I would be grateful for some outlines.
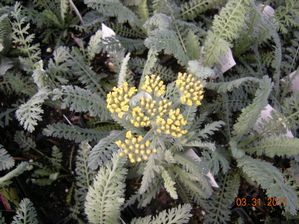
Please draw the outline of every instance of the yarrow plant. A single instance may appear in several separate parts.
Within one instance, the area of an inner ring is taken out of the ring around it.
[[[0,214],[0,223],[41,223],[50,220],[54,223],[80,223],[103,224],[111,223],[150,224],[222,223],[257,222],[264,219],[266,223],[287,222],[298,222],[299,197],[299,84],[299,0],[258,1],[254,0],[155,0],[151,1],[139,0],[114,1],[90,0],[77,1],[65,0],[40,0],[24,1],[0,0],[0,172],[0,196],[4,206]],[[250,209],[242,208],[249,193],[261,202],[262,209]],[[48,187],[53,193],[51,198],[39,190],[32,192],[31,184]],[[263,206],[263,198],[272,199],[272,206]],[[23,195],[30,195],[29,199],[23,199],[18,206],[16,199]],[[61,199],[53,204],[52,197]],[[16,208],[15,218],[10,214]],[[40,211],[49,211],[40,216]],[[9,192],[23,192],[16,195]],[[45,203],[37,203],[41,198]]]
[[[149,139],[152,139],[151,134],[161,134],[167,137],[179,138],[188,133],[185,128],[188,123],[186,117],[182,114],[181,109],[176,103],[177,99],[167,99],[165,95],[166,91],[166,86],[159,76],[155,75],[146,75],[139,91],[134,87],[129,87],[127,81],[118,87],[114,87],[111,92],[107,94],[107,108],[118,122],[127,126],[126,123],[129,123],[138,129],[130,130],[126,133],[125,140],[118,140],[114,143],[121,149],[120,156],[128,156],[131,163],[140,162],[148,159],[149,156],[157,152],[157,150]],[[175,82],[177,90],[180,94],[180,103],[189,107],[194,105],[199,106],[203,97],[203,85],[201,81],[192,74],[179,73]],[[142,133],[134,137],[133,131]],[[138,100],[133,100],[135,98]]]

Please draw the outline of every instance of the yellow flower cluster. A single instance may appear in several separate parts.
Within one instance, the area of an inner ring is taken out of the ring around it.
[[[133,108],[131,113],[132,113],[131,123],[136,127],[146,127],[150,125],[150,118],[144,114],[141,107],[137,106]]]
[[[158,97],[163,95],[165,92],[166,87],[165,86],[163,82],[160,78],[159,76],[153,75],[149,75],[151,76],[146,76],[144,81],[141,87],[141,89],[151,94],[153,93],[154,95],[158,96]]]
[[[114,87],[110,93],[108,93],[107,98],[107,109],[112,113],[117,113],[118,118],[122,118],[124,114],[124,113],[128,112],[129,108],[129,101],[131,98],[137,91],[136,87],[129,87],[127,82],[126,82],[120,87]]]
[[[199,107],[203,98],[203,86],[200,80],[196,79],[192,74],[180,73],[178,73],[178,77],[176,81],[176,86],[181,92],[181,103],[186,105],[191,106],[194,104]]]
[[[187,124],[187,122],[186,120],[180,112],[180,110],[178,107],[176,110],[170,109],[167,117],[165,120],[163,117],[159,116],[157,117],[156,122],[156,123],[158,126],[157,132],[160,133],[164,133],[170,135],[174,137],[180,137],[188,132],[186,131],[188,130],[183,130],[182,127],[183,126]]]
[[[157,111],[156,104],[157,104],[155,100],[148,98],[142,97],[140,101],[140,105],[144,108],[146,112],[150,117],[154,117],[156,115]]]
[[[160,101],[159,104],[158,108],[159,114],[159,116],[163,116],[167,113],[165,112],[168,112],[171,105],[171,102],[165,99],[164,99]]]
[[[131,163],[140,162],[143,160],[147,160],[150,155],[155,153],[158,151],[155,149],[151,149],[150,146],[150,141],[148,140],[144,142],[143,138],[141,135],[137,136],[132,135],[131,131],[126,132],[126,138],[124,143],[120,140],[116,141],[115,143],[121,150],[120,155],[121,157],[128,156]]]

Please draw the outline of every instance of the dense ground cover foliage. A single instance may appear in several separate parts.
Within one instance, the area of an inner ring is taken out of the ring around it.
[[[39,223],[148,224],[219,223],[267,223],[298,222],[299,144],[298,134],[299,116],[299,2],[295,0],[258,1],[254,0],[61,0],[42,0],[24,1],[0,0],[0,209],[0,223],[26,224]]]

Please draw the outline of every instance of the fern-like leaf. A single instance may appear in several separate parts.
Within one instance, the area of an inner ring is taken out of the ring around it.
[[[110,118],[110,114],[109,113],[106,109],[106,103],[104,99],[99,95],[88,90],[83,89],[77,86],[62,86],[61,89],[57,89],[53,90],[53,95],[54,93],[53,100],[62,99],[62,102],[61,107],[63,109],[68,108],[72,111],[79,112],[87,112],[92,116],[96,116],[102,121],[106,121]]]
[[[249,3],[250,5],[251,0],[229,0],[227,4],[225,6],[220,12],[214,19],[212,27],[213,32],[218,36],[223,39],[227,41],[231,42],[237,38],[240,34],[240,32],[244,25],[245,24],[246,14],[249,8]]]
[[[12,224],[38,224],[37,215],[36,211],[32,203],[29,199],[25,198],[20,202],[17,214],[16,214],[13,219]]]
[[[82,212],[84,209],[84,204],[86,196],[88,189],[92,182],[93,172],[89,169],[88,164],[88,157],[90,153],[91,147],[88,143],[88,142],[84,141],[86,142],[81,142],[76,159],[76,170],[75,168],[76,176],[76,188],[77,202]]]
[[[283,114],[287,117],[288,123],[288,127],[293,128],[295,128],[299,126],[299,92],[295,93],[290,97],[284,99],[284,102],[282,108]]]
[[[157,29],[157,30],[152,31],[149,36],[145,41],[145,45],[150,49],[152,49],[158,52],[162,51],[163,50],[165,54],[169,54],[174,56],[178,61],[181,65],[187,65],[188,60],[189,60],[182,46],[178,36],[175,31],[169,30],[161,30]]]
[[[154,217],[149,216],[142,218],[136,218],[131,221],[131,224],[183,224],[188,223],[191,216],[191,211],[192,207],[188,204],[183,204],[185,205],[180,205],[176,208],[174,208],[164,211],[160,212],[159,214]]]
[[[206,39],[204,43],[205,55],[205,65],[207,66],[211,66],[218,62],[221,55],[225,54],[230,48],[231,44],[225,40],[221,38],[214,33],[210,31],[209,31]]]
[[[217,175],[219,172],[221,167],[221,169],[223,174],[226,174],[230,167],[230,163],[228,155],[228,152],[217,148],[215,151],[206,151],[202,152],[202,154],[205,160],[206,161],[208,162],[208,166],[211,171],[212,174]]]
[[[195,134],[197,138],[202,139],[207,139],[208,137],[213,135],[215,133],[213,132],[220,131],[218,130],[226,124],[222,121],[216,121],[205,125],[204,128],[196,131],[195,130],[196,134]]]
[[[4,147],[0,144],[0,171],[1,171],[12,168],[13,167],[15,163],[14,159],[10,156]]]
[[[60,0],[60,15],[63,21],[65,21],[65,18],[68,12],[69,8],[69,0]]]
[[[161,175],[163,179],[164,182],[164,186],[166,190],[173,199],[178,199],[178,195],[175,187],[175,182],[167,171],[168,170],[163,170]]]
[[[237,158],[238,165],[248,177],[252,181],[256,181],[262,188],[266,190],[269,197],[276,197],[285,198],[287,202],[285,206],[286,211],[293,215],[297,214],[297,201],[298,199],[296,193],[290,186],[286,184],[283,174],[275,167],[270,164],[270,163],[256,159],[254,159],[248,156],[244,156],[238,159]]]
[[[87,64],[83,56],[80,52],[79,49],[74,47],[70,52],[67,48],[60,48],[61,53],[67,56],[68,60],[64,62],[66,65],[74,75],[86,88],[87,89],[95,93],[101,93],[103,97],[105,94],[100,83],[103,76],[94,72],[91,67]]]
[[[129,74],[128,67],[128,62],[130,59],[130,53],[128,53],[125,58],[124,58],[122,63],[121,66],[118,78],[118,86],[122,86],[124,82],[128,79],[128,72]]]
[[[114,155],[112,161],[108,163],[105,167],[101,167],[93,182],[93,185],[89,187],[88,192],[86,196],[85,209],[89,222],[94,224],[98,224],[117,223],[119,219],[120,213],[120,208],[124,202],[125,182],[127,170],[124,166],[124,160],[116,155]]]
[[[107,161],[111,159],[113,153],[117,151],[118,149],[117,145],[114,142],[118,139],[121,134],[121,132],[117,131],[113,131],[106,137],[101,139],[92,149],[89,155],[88,161],[88,165],[90,169],[95,170],[99,167],[101,166]]]
[[[99,140],[108,134],[113,128],[109,126],[103,127],[102,126],[102,131],[100,128],[99,130],[95,129],[88,129],[82,128],[78,126],[73,126],[62,123],[54,123],[56,124],[51,124],[46,127],[43,131],[43,135],[50,136],[59,138],[63,138],[68,140],[72,140],[78,143],[79,143],[86,140],[89,141],[97,141]]]
[[[254,81],[254,82],[259,81],[255,78],[251,77],[243,77],[245,78],[236,79],[232,81],[228,82],[213,83],[209,83],[209,86],[208,84],[207,88],[212,89],[218,92],[219,93],[223,93],[230,92],[235,88],[241,88],[239,87],[245,83],[245,82],[249,82]]]
[[[203,201],[202,202],[203,208],[205,209],[206,213],[204,217],[204,222],[202,223],[208,224],[217,223],[222,224],[229,223],[231,211],[230,208],[235,199],[238,194],[239,187],[240,183],[240,177],[238,173],[230,173],[221,178],[219,190],[215,192],[215,193],[210,199]]]
[[[30,100],[20,106],[16,112],[16,116],[20,123],[27,131],[32,132],[35,130],[35,126],[39,123],[37,122],[42,120],[41,114],[42,115],[44,111],[41,107],[45,100],[48,99],[49,91],[48,89],[44,88],[38,91]]]
[[[24,76],[19,73],[12,73],[8,72],[4,77],[4,82],[6,82],[7,86],[5,91],[9,93],[11,92],[12,93],[19,95],[31,96],[35,94],[36,92],[36,87],[31,81],[28,77]]]
[[[295,138],[293,139],[285,137],[266,137],[261,140],[261,141],[256,143],[252,146],[248,146],[244,149],[246,152],[253,153],[257,153],[257,155],[261,155],[263,154],[270,157],[279,156],[294,156],[299,154],[299,139]]]
[[[61,151],[57,146],[53,146],[52,149],[52,151],[50,160],[53,166],[56,171],[59,171],[62,166],[63,156],[62,152]]]
[[[143,173],[143,175],[140,188],[139,189],[139,194],[141,194],[145,193],[151,184],[154,180],[161,172],[161,167],[156,164],[155,163],[155,158],[154,156],[150,156],[145,166]]]
[[[184,3],[180,6],[181,10],[181,16],[186,19],[193,19],[195,18],[202,13],[208,10],[216,7],[221,5],[226,1],[224,0],[191,0],[189,1]]]
[[[245,134],[252,128],[260,114],[263,108],[267,105],[268,101],[268,97],[271,91],[272,85],[271,81],[269,78],[265,77],[260,82],[260,84],[259,88],[256,92],[255,97],[252,104],[243,109],[241,114],[238,119],[238,120],[234,125],[234,134],[237,136],[241,136]]]
[[[185,39],[186,51],[188,56],[190,60],[194,60],[199,59],[200,53],[200,44],[197,36],[190,30],[187,35]]]
[[[140,22],[138,18],[130,9],[123,5],[122,1],[116,0],[111,1],[109,0],[100,0],[102,1],[96,0],[84,0],[84,2],[87,6],[96,10],[100,13],[104,15],[106,17],[116,17],[119,23],[123,23],[128,22],[130,25],[135,26],[139,24],[140,24]]]
[[[11,21],[13,33],[12,36],[13,42],[18,45],[18,49],[24,56],[19,58],[25,67],[23,68],[27,71],[32,71],[34,68],[34,64],[38,61],[40,60],[41,56],[40,57],[41,52],[39,46],[39,44],[33,44],[33,39],[34,41],[35,35],[33,34],[29,34],[29,30],[30,26],[28,22],[27,24],[26,21],[27,17],[22,14],[22,8],[20,3],[16,2],[14,6],[14,9],[12,13],[14,20],[12,23]]]
[[[18,144],[21,149],[23,149],[23,151],[29,151],[31,149],[35,149],[36,147],[35,141],[30,137],[28,135],[27,137],[24,131],[16,131],[15,135],[14,136],[14,141]]]
[[[229,0],[227,4],[222,9],[219,14],[220,15],[215,16],[211,30],[209,31],[204,45],[204,49],[206,53],[205,59],[206,65],[212,65],[217,62],[220,56],[227,51],[229,46],[240,34],[245,24],[246,14],[249,9],[249,4],[251,0]]]
[[[100,28],[90,39],[87,50],[88,52],[88,56],[90,61],[94,58],[96,54],[100,53],[102,49],[102,31]]]

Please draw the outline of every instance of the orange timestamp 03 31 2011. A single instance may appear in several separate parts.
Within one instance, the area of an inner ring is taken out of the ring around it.
[[[256,197],[236,197],[235,199],[235,203],[237,207],[248,207],[246,206],[253,207],[257,207],[264,206],[271,207],[282,206],[286,206],[287,202],[287,201],[286,197],[266,197],[262,198]]]

